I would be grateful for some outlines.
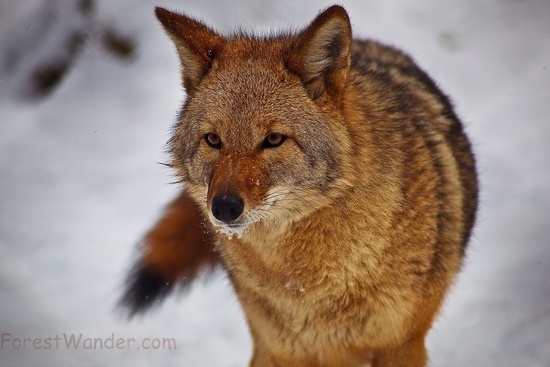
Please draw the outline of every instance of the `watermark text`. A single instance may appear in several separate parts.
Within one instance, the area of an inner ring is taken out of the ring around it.
[[[68,333],[58,334],[46,337],[21,337],[8,332],[0,333],[0,351],[5,350],[110,350],[177,350],[176,340],[173,338],[132,338],[116,337],[114,333],[107,337],[90,337],[83,334]]]

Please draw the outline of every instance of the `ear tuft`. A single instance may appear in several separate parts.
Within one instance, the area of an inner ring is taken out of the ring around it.
[[[338,96],[345,87],[350,68],[351,24],[347,13],[342,6],[333,6],[318,15],[308,27],[299,34],[287,60],[287,66],[289,70],[299,75],[311,98],[315,100],[327,92],[334,98]]]
[[[172,12],[160,7],[155,7],[155,14],[174,43],[178,52],[182,66],[182,75],[184,87],[188,93],[192,93],[197,87],[202,79],[208,72],[216,55],[225,42],[224,38],[202,23],[185,15]]]

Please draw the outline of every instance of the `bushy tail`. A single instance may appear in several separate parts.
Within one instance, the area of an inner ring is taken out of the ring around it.
[[[128,276],[125,287],[125,291],[119,303],[122,307],[128,309],[130,317],[148,310],[159,303],[176,288],[185,290],[201,271],[213,271],[220,263],[219,258],[214,249],[213,237],[208,233],[205,221],[199,209],[189,196],[184,191],[168,205],[163,214],[158,221],[149,231],[144,238],[139,260],[135,263]]]

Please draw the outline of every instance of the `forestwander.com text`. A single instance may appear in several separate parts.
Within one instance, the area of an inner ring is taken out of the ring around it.
[[[0,351],[5,350],[88,350],[176,350],[177,347],[175,338],[136,338],[116,337],[114,332],[108,337],[90,337],[80,333],[65,333],[47,337],[21,337],[8,332],[0,334]]]

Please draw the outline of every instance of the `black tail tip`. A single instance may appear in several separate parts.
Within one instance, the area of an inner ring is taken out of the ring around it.
[[[124,292],[118,304],[120,309],[131,318],[139,314],[142,314],[158,305],[172,292],[175,287],[174,282],[167,279],[157,272],[150,268],[140,263],[136,263],[131,271],[126,281]]]

